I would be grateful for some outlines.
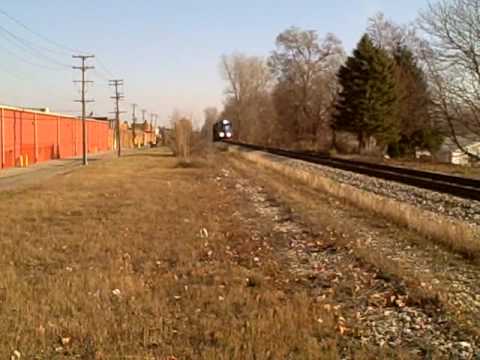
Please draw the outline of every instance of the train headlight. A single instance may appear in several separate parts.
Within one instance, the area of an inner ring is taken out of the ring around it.
[[[232,133],[231,132],[227,132],[226,135],[227,138],[231,138],[232,137]]]
[[[219,136],[220,138],[224,138],[225,137],[225,133],[223,132],[219,132]]]

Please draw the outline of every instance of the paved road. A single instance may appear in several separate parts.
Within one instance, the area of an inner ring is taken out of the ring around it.
[[[12,168],[0,170],[0,190],[11,190],[16,188],[38,184],[53,176],[70,172],[82,166],[82,161],[81,157],[75,158],[58,160],[54,160],[33,165],[27,168]],[[115,155],[111,152],[99,153],[101,154],[90,155],[89,159],[93,161],[111,158]]]

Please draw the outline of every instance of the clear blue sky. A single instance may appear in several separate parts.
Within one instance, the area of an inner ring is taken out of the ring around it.
[[[214,105],[221,106],[224,84],[219,73],[219,57],[237,51],[255,55],[267,56],[273,49],[276,35],[292,25],[307,29],[315,29],[321,34],[333,32],[342,40],[346,49],[350,51],[366,28],[367,18],[380,10],[397,23],[411,22],[416,18],[419,9],[425,8],[428,0],[344,0],[340,1],[304,0],[253,0],[231,1],[207,0],[202,1],[126,0],[79,1],[59,0],[5,0],[0,4],[0,8],[42,35],[71,48],[95,54],[114,76],[125,79],[125,110],[129,110],[133,101],[149,111],[158,113],[164,122],[175,107],[199,118],[204,107]],[[70,54],[43,41],[0,14],[0,26],[25,40],[50,50],[40,49],[47,58],[18,46],[12,38],[0,29],[0,103],[24,106],[48,106],[54,110],[74,112],[79,110],[79,104],[71,102],[79,94],[71,81],[79,74],[66,66],[75,64]],[[89,109],[102,116],[113,108],[108,98],[111,94],[104,79],[112,76],[94,61],[100,75],[89,73],[96,82],[88,94],[97,100]],[[55,68],[54,70],[32,65],[19,60],[18,56],[41,65]],[[60,64],[51,63],[52,56]]]

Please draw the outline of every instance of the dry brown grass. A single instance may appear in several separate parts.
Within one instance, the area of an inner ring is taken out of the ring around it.
[[[0,358],[7,359],[17,350],[24,359],[162,359],[172,355],[180,359],[338,359],[337,334],[334,322],[324,310],[299,287],[272,254],[265,253],[264,266],[258,266],[252,261],[249,229],[237,217],[223,216],[238,210],[246,217],[251,216],[248,203],[240,203],[225,189],[212,187],[214,176],[211,168],[177,168],[177,160],[158,150],[114,161],[96,162],[87,168],[51,179],[44,184],[21,192],[4,192],[0,194],[0,242],[2,250],[0,254]],[[323,325],[316,320],[322,317]]]
[[[348,185],[336,182],[323,176],[318,172],[305,170],[293,167],[287,163],[272,161],[260,153],[256,152],[241,152],[242,156],[260,165],[273,169],[322,191],[348,202],[358,207],[375,213],[416,231],[421,234],[467,257],[478,259],[480,255],[480,235],[478,229],[462,222],[453,220],[443,216],[425,211],[408,204],[367,192]]]

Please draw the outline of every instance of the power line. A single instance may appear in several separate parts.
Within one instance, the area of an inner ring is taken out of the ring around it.
[[[20,72],[12,71],[13,70],[6,67],[4,67],[1,63],[0,66],[0,70],[3,70],[5,73],[11,77],[21,81],[28,80],[29,80],[29,76]]]
[[[105,72],[106,74],[110,76],[110,78],[113,78],[114,77],[113,73],[109,70],[103,62],[97,57],[97,59],[96,57],[97,62],[100,66]]]
[[[93,73],[95,76],[104,81],[107,81],[108,84],[108,80],[109,81],[111,77],[108,77],[104,75],[96,70],[94,70]]]
[[[81,100],[76,100],[76,102],[81,102],[82,106],[82,140],[83,152],[82,150],[83,158],[83,165],[88,165],[87,152],[87,140],[86,117],[86,103],[92,102],[95,100],[85,100],[85,83],[92,83],[92,81],[86,81],[85,76],[86,71],[94,69],[94,66],[86,66],[86,60],[90,58],[94,58],[94,55],[73,55],[73,58],[77,59],[81,59],[83,65],[79,66],[74,66],[73,69],[81,70],[82,76],[81,82],[82,88]]]
[[[55,71],[66,71],[66,69],[58,67],[52,67],[47,65],[36,63],[35,63],[24,57],[20,55],[19,55],[5,47],[0,45],[0,49],[1,48],[7,53],[18,59],[23,62],[32,66],[42,68],[46,70]]]
[[[85,52],[69,47],[51,39],[45,36],[34,30],[16,18],[9,14],[4,10],[0,9],[0,13],[26,30],[41,39],[53,45],[59,49],[61,49],[63,53],[69,54],[73,52],[76,53],[84,54]],[[41,47],[31,42],[16,35],[10,31],[0,25],[0,29],[16,40],[24,45],[33,49],[38,52],[39,50],[34,48],[36,46],[39,48],[49,52],[58,53],[58,51],[50,49],[45,47]],[[103,70],[109,77],[109,78],[113,77],[113,74],[103,62],[96,56],[96,61]],[[59,63],[53,59],[53,62],[60,64],[63,66],[69,67],[69,65]],[[43,57],[48,58],[51,62],[52,59],[42,54]]]
[[[73,52],[76,53],[85,53],[82,51],[80,51],[76,49],[73,49],[65,45],[59,43],[35,31],[25,24],[12,16],[5,11],[1,9],[0,8],[0,13],[26,30],[31,33],[43,40],[52,44],[58,48],[69,54]]]
[[[0,31],[8,35],[10,37],[1,36],[5,39],[11,43],[16,45],[16,46],[28,51],[43,58],[48,61],[57,65],[58,66],[69,68],[70,67],[68,64],[62,63],[54,59],[49,56],[42,53],[42,50],[40,50],[32,43],[18,36],[6,29],[0,25]],[[12,38],[14,41],[16,42],[12,42]]]

